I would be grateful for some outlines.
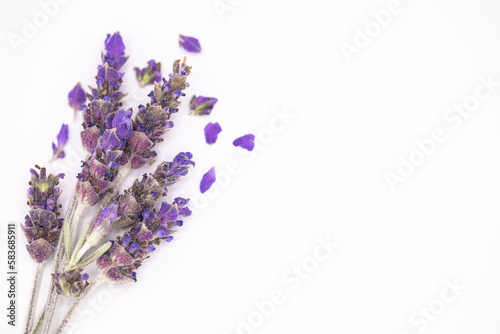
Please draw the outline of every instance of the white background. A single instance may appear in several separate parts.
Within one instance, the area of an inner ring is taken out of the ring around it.
[[[389,1],[232,0],[231,10],[219,15],[212,1],[72,1],[58,5],[57,12],[15,51],[8,36],[22,35],[23,19],[30,21],[43,10],[39,1],[2,2],[0,6],[1,44],[1,199],[2,275],[0,287],[3,333],[22,333],[34,266],[24,250],[25,238],[18,228],[18,316],[16,329],[6,325],[6,223],[22,221],[29,208],[25,205],[29,168],[36,163],[46,166],[51,154],[51,144],[63,122],[70,125],[69,158],[48,168],[53,172],[66,171],[61,202],[66,206],[73,191],[82,153],[79,142],[81,116],[75,122],[66,95],[78,80],[85,86],[93,83],[106,33],[121,31],[130,58],[123,70],[126,74],[123,88],[130,93],[124,103],[133,109],[147,100],[148,89],[139,90],[132,69],[153,58],[162,62],[166,76],[173,61],[187,54],[176,44],[179,33],[198,37],[203,47],[202,54],[188,54],[188,63],[193,66],[189,89],[173,128],[158,147],[159,160],[169,160],[179,151],[192,151],[197,164],[186,177],[172,188],[170,196],[186,196],[199,200],[199,180],[212,165],[221,174],[232,160],[237,162],[240,172],[208,192],[209,200],[188,219],[171,244],[161,246],[138,272],[138,282],[115,291],[104,285],[91,296],[95,305],[83,307],[73,333],[252,333],[472,333],[498,333],[500,329],[500,228],[500,86],[457,126],[443,118],[448,109],[474,94],[482,76],[500,82],[500,3],[492,0],[464,1],[401,0],[399,12],[348,61],[341,50],[342,43],[354,44],[357,30],[375,22],[370,12],[387,9]],[[436,127],[443,130],[447,139],[425,157],[425,161],[391,191],[384,174],[397,171],[402,156],[406,160],[418,148],[415,142],[429,138]],[[194,94],[220,98],[210,117],[189,116],[187,101]],[[259,318],[254,303],[268,298],[274,289],[284,292],[284,300],[271,315]],[[315,268],[311,258],[320,238],[329,237],[341,246]],[[252,157],[231,144],[233,138],[253,132],[259,145]],[[288,280],[291,267],[306,262],[311,272],[296,290]],[[213,147],[204,143],[203,128],[208,121],[219,122],[223,130]],[[465,287],[451,304],[440,302],[447,280]],[[430,321],[419,315],[431,306],[440,313]],[[254,327],[238,331],[240,319],[253,318]],[[285,124],[275,120],[276,112],[292,114]],[[66,299],[54,320],[62,320]],[[150,167],[130,176],[129,183]],[[92,218],[90,209],[83,220]]]

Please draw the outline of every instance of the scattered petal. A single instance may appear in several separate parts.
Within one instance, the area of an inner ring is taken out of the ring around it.
[[[156,63],[155,60],[150,60],[147,67],[140,69],[136,66],[134,69],[136,73],[136,77],[141,86],[142,87],[149,84],[153,84],[155,82],[161,83],[162,78],[161,71],[161,62]]]
[[[187,51],[190,52],[197,53],[201,52],[201,47],[199,42],[197,38],[181,35],[179,35],[179,45]]]
[[[205,137],[207,144],[214,144],[217,140],[218,135],[222,130],[219,124],[220,123],[215,123],[209,122],[204,129],[205,133]]]
[[[53,155],[50,161],[51,162],[52,162],[59,158],[64,158],[65,156],[64,147],[66,144],[68,140],[69,135],[67,134],[69,133],[67,124],[62,124],[62,126],[58,135],[57,136],[57,146],[54,142],[52,143]]]
[[[74,109],[75,113],[80,110],[82,106],[86,101],[86,95],[85,91],[81,88],[81,84],[77,82],[77,85],[69,92],[68,97],[69,105]]]
[[[200,189],[201,193],[205,193],[213,184],[216,180],[215,169],[215,167],[212,167],[208,172],[203,175],[200,185]]]
[[[190,110],[191,110],[190,114],[203,115],[209,115],[211,112],[214,106],[218,101],[218,99],[217,98],[209,97],[198,96],[198,97],[194,95],[191,100],[190,103]]]
[[[248,134],[238,138],[233,141],[233,145],[241,147],[249,151],[251,151],[254,149],[255,143],[255,136],[252,134]]]

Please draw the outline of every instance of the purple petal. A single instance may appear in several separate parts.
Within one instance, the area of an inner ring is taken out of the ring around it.
[[[112,35],[108,34],[106,39],[105,42],[105,48],[109,56],[113,58],[118,58],[118,57],[123,55],[124,54],[125,46],[124,46],[122,38],[118,31]]]
[[[179,42],[180,46],[186,50],[186,51],[191,52],[197,53],[201,52],[201,47],[199,42],[197,38],[181,35],[179,35]]]
[[[58,146],[62,147],[63,146],[67,143],[68,139],[68,133],[69,133],[67,124],[62,124],[62,126],[58,135],[57,134]]]
[[[216,142],[218,135],[221,131],[222,130],[219,124],[220,123],[215,123],[209,122],[204,129],[205,133],[205,137],[207,144],[212,144]]]
[[[201,193],[203,193],[207,191],[213,184],[216,180],[215,169],[215,167],[212,167],[208,172],[203,175],[200,185],[200,189]]]
[[[243,148],[249,151],[251,151],[254,149],[255,143],[255,136],[252,134],[248,134],[234,140],[233,143],[234,146],[238,146]]]
[[[70,91],[68,95],[69,105],[76,111],[80,110],[81,106],[85,103],[86,99],[86,95],[84,90],[81,87],[80,83],[76,83],[78,84]]]
[[[211,112],[214,106],[218,101],[218,99],[216,98],[210,97],[198,96],[194,95],[191,100],[190,103],[190,114],[203,115],[209,115]]]

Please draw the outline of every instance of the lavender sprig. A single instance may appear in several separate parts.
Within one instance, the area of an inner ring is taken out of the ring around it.
[[[30,256],[37,264],[34,281],[25,329],[26,332],[30,331],[32,326],[42,271],[46,262],[54,252],[55,244],[59,237],[62,219],[58,219],[60,206],[57,201],[62,191],[57,187],[60,179],[64,178],[64,174],[60,174],[54,175],[50,173],[47,177],[46,169],[36,165],[35,167],[41,171],[39,173],[33,169],[30,170],[31,175],[30,186],[27,193],[28,197],[28,204],[31,209],[29,213],[25,218],[25,224],[20,225],[28,241],[27,249]]]

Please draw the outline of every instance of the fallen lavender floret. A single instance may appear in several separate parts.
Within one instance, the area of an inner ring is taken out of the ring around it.
[[[52,274],[52,283],[54,284],[57,294],[67,296],[65,297],[77,298],[81,296],[85,291],[88,287],[89,283],[87,282],[89,275],[85,273],[81,274],[84,269],[79,268],[73,270],[67,271],[63,273]]]
[[[214,106],[218,101],[218,99],[217,98],[209,97],[198,96],[194,95],[191,100],[190,103],[190,114],[201,115],[208,115],[211,113]]]
[[[247,134],[245,135],[240,137],[234,140],[233,143],[234,146],[241,147],[249,151],[251,151],[254,149],[255,143],[255,136],[252,134]]]
[[[222,131],[221,127],[218,123],[214,123],[210,122],[205,126],[204,130],[206,142],[208,144],[214,144],[217,140],[218,134]]]
[[[212,167],[209,171],[204,174],[200,183],[200,189],[201,193],[205,193],[213,184],[216,180],[215,167]]]
[[[155,82],[161,82],[162,78],[161,71],[161,62],[157,62],[154,60],[150,60],[145,68],[141,69],[137,67],[133,67],[136,73],[136,77],[141,87],[151,84]]]
[[[86,95],[85,91],[81,88],[81,84],[78,82],[74,88],[70,91],[68,95],[68,99],[69,105],[73,108],[75,117],[76,117],[76,113],[80,110],[85,103],[86,101]]]
[[[66,124],[62,124],[60,131],[57,136],[57,146],[53,141],[52,145],[53,155],[49,163],[53,162],[57,159],[61,159],[65,157],[64,147],[66,144],[68,140],[69,135],[68,130],[68,125]]]
[[[198,39],[189,36],[179,35],[179,45],[184,49],[189,52],[197,53],[201,52],[201,46]]]

